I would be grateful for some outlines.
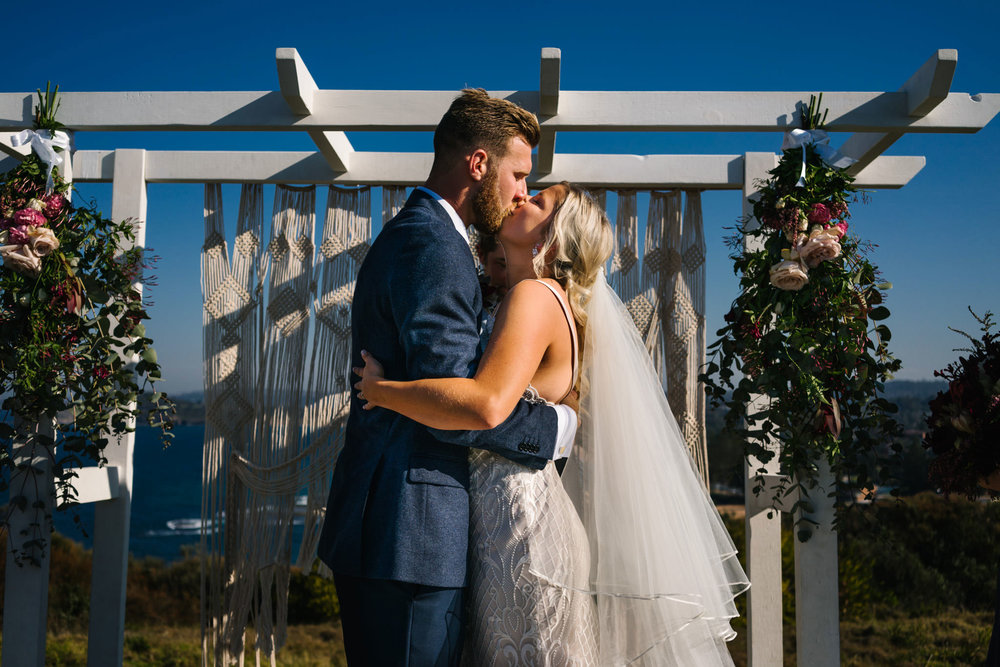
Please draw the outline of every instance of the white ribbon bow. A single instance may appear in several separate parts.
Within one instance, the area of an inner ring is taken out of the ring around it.
[[[67,133],[58,130],[52,133],[46,130],[24,130],[11,136],[11,145],[16,147],[30,143],[31,148],[48,167],[46,187],[47,191],[53,190],[52,170],[55,166],[60,165],[64,162],[64,158],[56,152],[57,148],[67,150],[70,145],[70,139]]]
[[[794,129],[785,134],[782,146],[782,151],[803,147],[801,171],[796,187],[804,187],[806,183],[805,179],[806,171],[806,156],[805,145],[812,145],[817,153],[826,164],[834,168],[844,169],[858,161],[844,155],[829,145],[830,139],[828,133],[822,130],[812,130]]]

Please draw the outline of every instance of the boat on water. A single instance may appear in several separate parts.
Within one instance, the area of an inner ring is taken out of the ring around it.
[[[209,529],[213,527],[214,523],[211,519],[204,521],[200,518],[180,518],[166,521],[167,528],[177,533],[185,533],[200,532],[202,528]],[[293,511],[293,525],[301,525],[303,522],[303,518],[306,511],[308,498],[304,495],[300,495],[295,497],[295,503]],[[219,523],[224,524],[226,514],[222,513]]]

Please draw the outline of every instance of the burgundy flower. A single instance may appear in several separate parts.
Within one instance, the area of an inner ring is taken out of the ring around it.
[[[47,220],[44,214],[32,208],[26,208],[15,212],[13,216],[14,224],[19,225],[42,226],[46,224]]]
[[[818,203],[812,206],[808,213],[808,219],[810,223],[817,224],[825,224],[831,220],[831,212],[824,204]]]
[[[94,374],[98,379],[106,379],[110,374],[109,370],[104,366],[99,366],[93,370]]]
[[[63,210],[67,202],[64,196],[58,193],[54,193],[43,198],[43,201],[45,205],[44,214],[49,220],[54,220]]]
[[[848,214],[848,208],[845,202],[831,201],[826,204],[832,218],[841,218]]]
[[[31,241],[27,231],[26,227],[22,226],[10,226],[8,234],[8,243],[14,245],[26,245]]]

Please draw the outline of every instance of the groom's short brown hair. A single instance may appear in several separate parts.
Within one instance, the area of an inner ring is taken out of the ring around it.
[[[509,139],[520,136],[532,147],[537,146],[540,136],[540,128],[535,115],[514,103],[504,99],[491,98],[484,89],[465,89],[453,102],[437,126],[434,136],[435,167],[439,166],[439,160],[448,163],[482,147],[491,157],[501,159],[505,156]]]

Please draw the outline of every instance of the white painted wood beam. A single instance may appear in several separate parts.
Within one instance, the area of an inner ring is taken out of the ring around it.
[[[276,53],[278,75],[281,92],[292,112],[301,116],[310,116],[313,111],[315,94],[318,88],[313,78],[295,48],[277,48]],[[341,172],[348,171],[353,148],[345,132],[314,129],[307,131],[320,152],[334,171]]]
[[[73,483],[76,494],[75,503],[84,504],[114,499],[119,496],[119,468],[115,466],[106,466],[104,467],[89,467],[73,469],[69,472],[74,473],[76,477]],[[60,506],[65,503],[59,502]]]
[[[817,469],[818,487],[810,490],[808,497],[813,511],[796,510],[796,522],[805,521],[800,527],[811,532],[809,539],[803,543],[797,536],[794,540],[796,635],[800,640],[796,642],[797,665],[804,667],[840,667],[841,655],[839,624],[838,557],[837,533],[834,529],[835,509],[832,494],[836,493],[836,483],[827,460],[822,456],[816,461]]]
[[[13,146],[10,134],[4,133],[0,135],[0,152],[2,152],[18,161],[23,160],[26,156],[30,154],[31,149],[30,145]]]
[[[767,508],[776,486],[785,480],[780,474],[777,458],[779,443],[773,440],[766,440],[759,443],[776,455],[766,463],[751,457],[744,459],[745,505],[745,567],[751,586],[747,594],[747,664],[751,667],[770,667],[783,664],[782,617],[781,513]],[[757,196],[760,185],[777,163],[778,156],[772,153],[753,152],[744,154],[741,164],[744,170],[742,177],[743,184],[742,211],[748,227],[760,224],[752,217],[753,210],[751,199]],[[748,410],[754,412],[763,407],[768,398],[764,395],[754,395]],[[757,250],[763,248],[763,242],[758,238],[745,239],[746,250]],[[758,472],[765,475],[765,488],[759,496],[754,493]]]
[[[541,128],[541,134],[537,152],[536,172],[540,174],[547,174],[552,171],[553,159],[555,152],[556,130],[548,122],[558,114],[561,52],[558,48],[547,47],[542,49],[541,58],[538,116]]]
[[[128,562],[135,437],[134,430],[123,435],[120,441],[105,448],[104,453],[109,465],[118,467],[118,494],[113,498],[95,504],[93,544],[94,558],[92,570],[89,630],[87,652],[89,665],[122,665],[123,655],[126,588]],[[146,151],[139,149],[121,149],[114,152],[112,215],[113,220],[134,219],[135,246],[144,246],[147,203],[147,170]],[[129,419],[134,428],[134,417]]]
[[[926,116],[948,98],[958,58],[957,49],[940,49],[903,85],[899,92],[906,94],[907,112],[910,117],[921,118]],[[897,131],[886,133],[877,133],[864,132],[853,135],[846,140],[840,150],[844,154],[855,158],[857,162],[849,168],[849,173],[856,174],[903,136],[903,132]]]
[[[294,114],[280,92],[105,92],[61,94],[61,120],[76,131],[148,131],[171,130],[210,131],[234,130],[245,131],[333,130],[350,131],[432,131],[453,99],[454,91],[372,91],[316,90],[313,96],[313,113],[307,117]],[[798,128],[798,118],[789,112],[811,92],[619,92],[559,91],[559,114],[545,122],[554,131],[749,131],[772,132]],[[918,119],[909,115],[908,92],[826,92],[823,99],[829,110],[827,125],[831,131],[870,132],[971,133],[983,128],[1000,110],[1000,94],[950,93],[931,114]],[[0,131],[16,131],[31,126],[31,93],[0,93]],[[493,92],[537,113],[538,91]]]
[[[561,52],[560,48],[544,47],[541,52],[540,85],[538,114],[542,116],[554,116],[558,113],[560,88]]]
[[[319,153],[308,152],[146,151],[146,179],[152,183],[254,182],[296,184],[333,183],[348,185],[414,185],[424,182],[433,160],[432,153],[355,152],[352,158],[351,171],[336,173]],[[730,190],[743,188],[743,157],[739,155],[647,155],[556,154],[553,161],[553,170],[547,174],[534,173],[529,179],[531,187],[544,187],[565,180],[592,187],[693,188],[712,190]],[[857,185],[872,189],[891,189],[903,187],[922,169],[926,162],[924,157],[887,156],[878,159],[857,177]],[[79,182],[109,182],[114,174],[115,159],[112,151],[87,150],[74,153],[75,180]]]
[[[54,497],[53,476],[49,457],[33,443],[33,435],[28,438],[18,436],[13,443],[13,457],[16,468],[11,477],[8,489],[10,497],[23,496],[27,512],[15,508],[8,518],[4,546],[7,550],[4,599],[3,636],[2,667],[44,667],[47,629],[47,611],[52,542],[50,536],[43,530],[41,537],[47,541],[43,549],[22,546],[35,528],[37,502],[41,506],[40,513],[51,514]],[[10,551],[15,545],[38,559],[36,564],[16,565]],[[37,432],[49,438],[55,437],[52,421],[36,425]],[[48,521],[42,518],[42,529],[48,527]]]
[[[914,75],[902,86],[901,91],[907,93],[908,114],[913,117],[923,117],[927,115],[946,99],[950,95],[950,90],[957,64],[958,52],[954,49],[939,49],[932,57],[928,59]]]

